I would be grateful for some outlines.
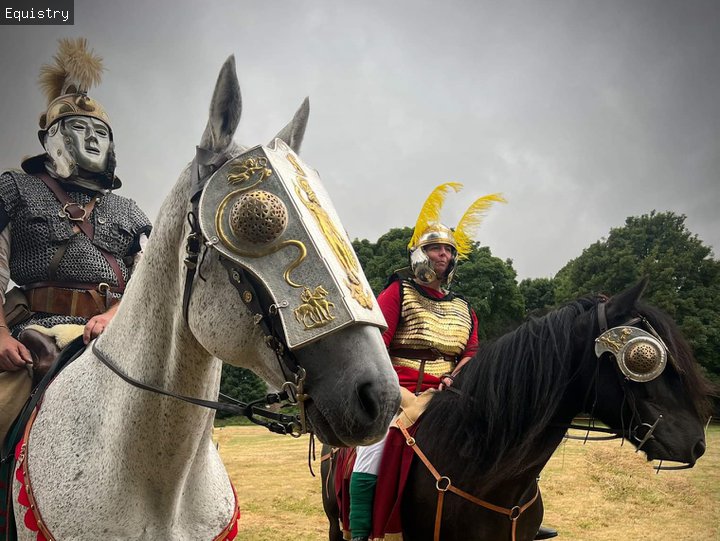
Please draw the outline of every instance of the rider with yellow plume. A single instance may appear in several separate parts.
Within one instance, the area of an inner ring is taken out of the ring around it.
[[[408,246],[410,267],[392,275],[386,288],[377,298],[388,325],[383,337],[402,387],[417,394],[429,389],[452,385],[453,376],[471,359],[478,347],[477,317],[467,301],[447,289],[453,277],[459,261],[468,257],[473,248],[473,237],[486,211],[496,202],[506,202],[500,194],[491,194],[476,200],[468,209],[453,230],[440,222],[440,212],[448,191],[458,192],[463,186],[458,183],[445,183],[435,188],[423,206]],[[377,474],[384,447],[384,440],[371,446],[357,448],[357,456],[351,478],[350,528],[353,540],[367,540],[371,531],[371,518]]]
[[[493,203],[506,201],[498,194],[491,194],[476,200],[463,215],[454,231],[440,222],[440,213],[445,196],[451,190],[458,192],[463,185],[456,183],[446,183],[435,188],[423,206],[408,246],[411,276],[403,279],[399,274],[393,275],[388,286],[377,298],[389,326],[384,337],[402,386],[417,394],[440,384],[439,376],[457,371],[477,350],[477,318],[466,300],[446,290],[454,275],[458,262],[467,258],[473,247],[472,238],[483,216]],[[443,383],[451,385],[451,375]]]
[[[20,332],[30,324],[48,328],[60,324],[76,324],[86,342],[100,334],[112,318],[151,227],[148,219],[133,200],[112,193],[122,185],[116,176],[113,135],[108,116],[102,106],[86,92],[99,83],[103,69],[101,58],[88,49],[84,38],[62,39],[53,64],[43,66],[40,81],[49,103],[40,118],[38,135],[45,153],[23,160],[22,169],[5,171],[0,176],[0,297],[6,309],[0,315],[0,437],[29,393],[31,384],[26,369],[34,364],[27,348],[18,340]],[[11,279],[20,287],[4,293]]]

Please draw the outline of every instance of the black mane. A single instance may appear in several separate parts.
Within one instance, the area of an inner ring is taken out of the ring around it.
[[[582,354],[586,358],[594,355],[592,350],[597,332],[597,305],[601,298],[587,296],[540,317],[532,317],[515,330],[483,346],[458,376],[454,385],[462,393],[441,392],[434,397],[424,415],[421,430],[431,435],[431,441],[459,458],[466,467],[465,476],[487,486],[499,469],[519,474],[543,463],[549,456],[538,455],[537,440],[556,416],[567,387],[574,375],[571,357],[578,339],[584,344]],[[647,304],[637,307],[664,339],[676,361],[681,380],[699,415],[707,415],[709,385],[699,372],[690,348],[669,316]],[[577,336],[576,319],[587,313],[586,336]],[[547,452],[551,454],[557,444],[548,442]]]
[[[458,376],[454,386],[462,392],[462,396],[452,393],[439,393],[432,401],[423,418],[422,431],[429,430],[436,442],[452,441],[460,457],[468,466],[467,477],[477,479],[492,475],[500,465],[505,469],[519,473],[533,466],[526,459],[532,442],[551,421],[560,403],[571,376],[570,357],[573,351],[573,326],[578,316],[595,306],[598,301],[587,298],[569,304],[544,316],[531,318],[515,330],[491,342],[482,344],[478,352]]]

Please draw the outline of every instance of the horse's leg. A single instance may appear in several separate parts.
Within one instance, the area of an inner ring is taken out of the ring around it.
[[[336,460],[330,456],[331,449],[328,445],[323,445],[321,454],[323,458],[321,465],[322,491],[323,506],[329,525],[329,541],[343,541],[343,536],[340,525],[340,512],[334,486]]]

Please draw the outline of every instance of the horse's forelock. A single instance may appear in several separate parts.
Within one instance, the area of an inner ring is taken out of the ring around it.
[[[655,330],[663,339],[673,359],[669,366],[677,365],[676,370],[682,382],[685,391],[692,402],[698,415],[702,418],[710,417],[711,411],[710,395],[719,392],[708,379],[702,374],[696,361],[691,346],[674,320],[662,310],[644,303],[639,303],[637,307],[639,313],[647,319]]]

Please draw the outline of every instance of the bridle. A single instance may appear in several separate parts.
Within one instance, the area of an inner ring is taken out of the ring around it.
[[[681,368],[660,336],[643,314],[633,317],[618,327],[608,328],[606,309],[607,298],[602,298],[597,305],[597,319],[600,333],[596,339],[596,354],[599,360],[605,353],[609,353],[615,357],[616,371],[623,394],[622,411],[627,402],[631,411],[630,426],[625,427],[625,416],[621,413],[620,417],[623,425],[619,430],[595,425],[593,412],[595,405],[594,401],[591,410],[588,425],[568,424],[566,428],[587,432],[584,436],[576,436],[565,433],[565,438],[586,441],[596,441],[616,439],[628,439],[636,444],[636,453],[640,451],[650,440],[654,439],[653,433],[664,418],[660,412],[653,422],[644,422],[637,408],[634,394],[628,385],[629,381],[644,383],[658,377],[665,369],[665,359],[667,355],[677,372],[682,373]],[[630,344],[643,343],[644,346],[656,352],[659,358],[656,366],[648,370],[646,375],[636,373],[625,364],[625,355]],[[661,459],[655,468],[657,474],[662,470],[676,470],[692,468],[692,464],[687,463],[676,466],[663,466]],[[592,378],[597,392],[599,362]],[[590,432],[606,433],[606,436],[589,436]],[[594,388],[592,382],[588,393]]]
[[[220,396],[231,403],[206,400],[182,395],[140,381],[128,375],[97,347],[97,339],[93,343],[92,350],[96,357],[125,381],[138,388],[225,413],[244,416],[254,423],[266,427],[272,432],[298,437],[309,432],[304,404],[311,398],[303,391],[306,373],[288,347],[278,316],[278,310],[286,306],[287,302],[277,304],[268,302],[269,294],[261,287],[257,287],[250,274],[237,263],[219,254],[220,261],[227,271],[229,280],[252,315],[254,323],[260,327],[264,334],[264,343],[275,354],[285,381],[280,392],[268,394],[265,398],[248,403],[244,403],[226,395]],[[190,231],[185,241],[186,256],[184,260],[186,272],[183,296],[183,317],[188,324],[188,311],[194,280],[197,274],[204,280],[199,271],[208,251],[220,241],[215,237],[206,239],[198,222],[199,202],[209,177],[232,158],[223,153],[217,153],[197,146],[195,157],[191,165],[191,183],[190,210],[187,216]],[[270,411],[261,406],[283,403],[298,406],[298,415],[283,414]],[[209,169],[209,173],[201,176],[200,166]]]

